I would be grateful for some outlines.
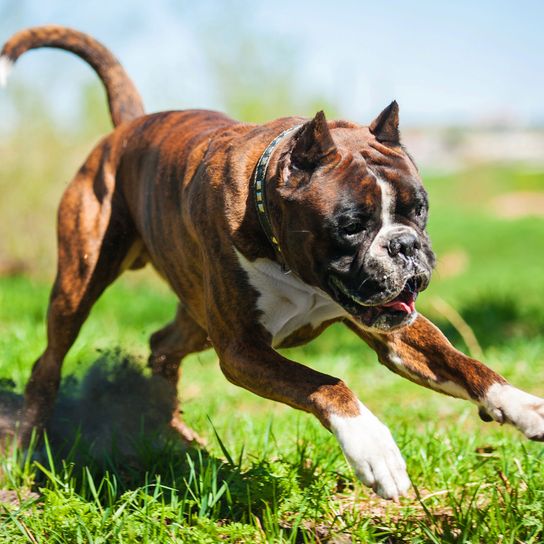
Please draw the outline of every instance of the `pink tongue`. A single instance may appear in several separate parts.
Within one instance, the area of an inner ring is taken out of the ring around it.
[[[412,297],[408,302],[398,301],[400,300],[394,300],[389,302],[382,305],[384,307],[388,307],[398,311],[404,312],[409,314],[415,311],[415,301]]]

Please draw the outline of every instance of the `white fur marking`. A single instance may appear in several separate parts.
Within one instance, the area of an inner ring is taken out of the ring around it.
[[[388,254],[387,243],[389,239],[389,232],[401,229],[405,230],[407,228],[405,225],[394,223],[395,198],[394,189],[389,182],[385,181],[376,175],[375,176],[376,182],[380,188],[381,194],[381,227],[374,239],[369,249],[369,253],[376,257],[382,257]]]
[[[544,399],[538,397],[525,392],[508,384],[494,384],[487,391],[483,405],[486,410],[492,418],[501,423],[509,423],[513,425],[529,438],[537,438],[544,441]]]
[[[248,261],[242,254],[236,251],[240,265],[248,275],[250,284],[260,293],[257,304],[262,314],[260,322],[273,337],[272,345],[276,346],[291,334],[302,327],[309,324],[314,328],[328,320],[347,315],[346,311],[334,301],[323,291],[305,283],[293,273],[285,274],[277,263],[266,259],[258,259],[253,262]]]
[[[406,464],[388,428],[359,401],[360,415],[353,417],[345,417],[331,414],[329,418],[331,430],[336,437],[346,458],[354,470],[358,478],[366,485],[373,488],[381,497],[389,499],[396,499],[400,496],[405,495],[411,485],[406,469]]]
[[[417,374],[408,369],[400,356],[395,353],[389,352],[388,359],[398,370],[400,374],[418,384],[427,385],[434,390],[453,397],[467,400],[471,400],[470,396],[464,388],[454,382],[450,381],[439,382]]]
[[[7,84],[7,80],[12,67],[13,63],[7,56],[3,55],[0,58],[0,87],[5,87]]]
[[[471,400],[470,396],[466,390],[461,386],[454,382],[450,381],[440,382],[435,385],[428,379],[429,386],[447,395],[457,398],[467,400]]]
[[[389,183],[383,180],[376,176],[376,181],[381,190],[381,194],[382,202],[381,211],[382,229],[392,224],[393,212],[394,212],[395,200],[393,191]]]

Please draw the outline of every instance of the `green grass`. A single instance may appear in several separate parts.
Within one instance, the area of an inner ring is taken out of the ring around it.
[[[107,428],[117,424],[117,448],[101,450],[73,427],[66,445],[52,430],[50,446],[36,449],[33,454],[8,449],[0,459],[0,531],[0,542],[369,542],[540,542],[544,540],[544,446],[528,442],[514,429],[481,422],[472,405],[427,391],[394,375],[377,363],[375,355],[344,327],[333,327],[310,345],[286,351],[289,357],[346,380],[363,401],[390,427],[407,461],[415,492],[398,505],[381,500],[355,480],[332,436],[308,415],[259,398],[226,382],[211,351],[186,359],[180,391],[185,420],[208,439],[207,451],[185,451],[170,437],[156,434],[156,413],[146,413],[145,398],[119,422],[97,392],[88,386],[89,375],[100,376],[107,390],[125,379],[135,390],[122,393],[141,397],[149,391],[149,406],[160,405],[160,396],[145,370],[148,336],[174,316],[175,301],[162,284],[129,275],[112,287],[98,303],[65,364],[64,375],[76,377],[65,381],[58,419],[74,417],[71,411],[86,394],[87,410]],[[544,190],[544,175],[511,168],[488,167],[426,180],[431,198],[430,232],[441,264],[453,252],[462,252],[464,265],[456,272],[440,266],[429,290],[420,297],[419,309],[435,320],[461,349],[464,340],[437,310],[433,300],[443,298],[460,313],[474,331],[483,350],[485,362],[519,386],[539,395],[544,395],[544,250],[544,220],[534,218],[506,221],[493,216],[488,202],[494,195],[513,190]],[[0,278],[0,376],[4,397],[18,400],[32,363],[44,347],[44,318],[49,288],[42,275]],[[132,438],[123,437],[123,428],[139,429]]]

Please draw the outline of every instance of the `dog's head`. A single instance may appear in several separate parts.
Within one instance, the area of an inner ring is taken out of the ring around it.
[[[286,261],[290,268],[305,281],[322,289],[365,326],[381,330],[391,330],[411,323],[416,315],[414,303],[418,292],[427,287],[435,260],[426,230],[428,207],[427,195],[415,165],[400,143],[398,128],[398,106],[394,101],[367,128],[344,122],[333,122],[329,126],[322,111],[299,129],[279,159],[273,182],[275,190],[270,203],[271,216]]]

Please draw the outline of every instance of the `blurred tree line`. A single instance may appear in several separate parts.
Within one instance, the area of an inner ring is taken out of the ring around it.
[[[56,260],[55,239],[56,208],[63,190],[96,141],[111,129],[104,93],[96,76],[90,75],[68,90],[76,106],[67,123],[52,109],[48,88],[40,78],[11,78],[7,88],[0,90],[0,111],[6,111],[3,127],[0,120],[0,217],[0,275],[23,271],[42,277],[52,277]],[[230,3],[214,3],[214,15],[200,25],[196,34],[215,86],[214,91],[228,114],[237,119],[248,122],[261,122],[285,115],[311,115],[324,108],[332,119],[336,112],[324,97],[304,95],[297,90],[296,55],[289,43],[268,35],[244,22],[242,4]],[[3,41],[15,30],[29,25],[25,3],[8,0],[0,5],[0,36]],[[164,81],[157,84],[158,92],[168,93],[172,109],[178,108],[168,84],[168,67],[165,66]],[[52,82],[58,67],[52,64],[47,66],[43,78]],[[179,17],[184,17],[187,4],[181,3],[173,8]],[[76,59],[70,59],[71,63],[82,63]]]

